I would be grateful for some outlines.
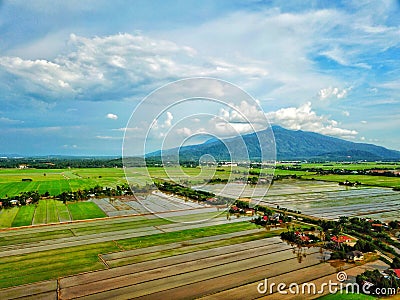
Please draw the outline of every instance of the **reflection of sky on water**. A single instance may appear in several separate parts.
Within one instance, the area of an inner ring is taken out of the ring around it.
[[[274,183],[271,187],[267,196],[259,200],[271,207],[279,206],[285,208],[298,211],[313,216],[331,219],[336,219],[340,216],[350,216],[367,217],[379,219],[386,221],[396,219],[400,210],[400,193],[387,188],[351,188],[340,186],[336,183],[330,183],[319,181],[305,181],[283,180]],[[235,186],[231,185],[228,192],[230,194],[235,194]],[[251,191],[251,188],[247,188],[243,196],[247,192],[257,194],[257,192]],[[217,187],[209,186],[210,191]],[[262,187],[256,187],[256,189],[262,189]]]

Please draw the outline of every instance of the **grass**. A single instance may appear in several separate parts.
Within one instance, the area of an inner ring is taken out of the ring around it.
[[[85,168],[83,169],[51,169],[47,170],[35,169],[0,169],[0,198],[7,196],[12,197],[24,191],[38,191],[41,195],[47,191],[52,195],[57,195],[63,192],[75,191],[79,189],[87,189],[99,185],[105,187],[114,187],[122,184],[127,183],[123,169],[115,168]],[[198,184],[214,176],[223,179],[238,177],[241,174],[232,174],[231,170],[242,171],[246,171],[246,168],[238,167],[232,169],[229,167],[218,167],[218,169],[223,171],[216,171],[212,168],[205,167],[189,168],[169,167],[165,169],[161,167],[150,167],[146,169],[142,168],[126,169],[127,175],[130,179],[131,183],[136,183],[142,185],[149,182],[147,171],[153,179],[167,179],[170,177],[182,182],[188,180],[193,184]],[[378,176],[356,175],[345,176],[335,175],[320,176],[310,172],[275,169],[275,175],[300,175],[310,179],[314,177],[315,179],[331,181],[343,181],[347,179],[354,181],[358,180],[365,184],[387,187],[400,187],[400,178]],[[400,163],[393,163],[387,164],[383,163],[365,162],[367,163],[349,164],[338,163],[316,164],[301,164],[305,168],[340,169],[355,170],[386,168],[384,169],[400,169]],[[33,182],[22,182],[22,178],[31,178]],[[270,173],[272,170],[263,170],[263,173]]]
[[[15,256],[6,257],[0,258],[0,288],[2,288],[29,283],[56,278],[60,276],[65,276],[82,272],[96,270],[106,268],[99,260],[98,254],[111,251],[118,251],[117,246],[112,242],[105,242],[96,244],[73,247]]]
[[[55,223],[59,222],[58,215],[55,203],[56,200],[50,199],[45,201],[47,201],[47,223]]]
[[[92,226],[84,227],[73,229],[76,235],[82,235],[95,234],[109,232],[127,230],[133,230],[148,226],[155,226],[172,223],[170,221],[159,218],[154,219],[146,220],[135,220],[128,222],[119,223],[109,222],[105,223],[100,226]]]
[[[89,219],[105,217],[107,216],[95,203],[91,202],[77,202],[75,203],[71,203],[67,205],[71,215],[72,220],[76,220]]]
[[[70,221],[71,219],[70,213],[68,209],[67,205],[64,204],[60,201],[55,201],[55,207],[57,211],[59,221],[62,222]]]
[[[192,229],[183,230],[179,231],[162,233],[146,236],[132,238],[119,241],[118,240],[118,244],[126,250],[136,249],[141,248],[153,246],[160,245],[192,239],[234,232],[239,231],[253,229],[257,226],[248,222],[239,222],[237,223],[217,225]]]
[[[351,300],[372,300],[377,299],[374,297],[369,295],[359,294],[355,294],[351,293],[347,294],[346,293],[340,294],[342,293],[338,293],[334,294],[331,294],[317,298],[320,300],[338,300],[342,299]]]
[[[313,179],[318,180],[336,182],[342,182],[346,180],[353,182],[358,181],[365,185],[381,187],[400,187],[400,177],[386,177],[382,176],[360,175],[336,175],[332,174],[326,175],[317,175],[313,174],[315,175],[310,175],[302,176],[303,178],[308,179],[315,178]]]
[[[108,261],[108,263],[111,267],[115,267],[146,261],[168,257],[178,255],[190,253],[198,251],[205,250],[231,245],[252,241],[265,238],[268,238],[279,235],[283,230],[277,230],[275,231],[267,232],[265,231],[245,236],[233,237],[229,239],[222,240],[203,243],[200,244],[183,246],[175,249],[170,249],[162,251],[155,252],[132,256],[127,257],[119,259],[116,261]]]
[[[91,188],[97,185],[108,187],[114,187],[126,183],[125,175],[122,169],[110,168],[90,168],[86,169],[48,169],[44,170],[38,169],[0,169],[0,198],[8,196],[11,197],[25,191],[38,191],[41,195],[48,191],[53,196],[65,191],[67,192],[82,189]],[[31,178],[32,182],[22,182],[22,178]]]
[[[39,201],[39,202],[36,206],[36,208],[32,224],[34,225],[41,224],[46,224],[47,218],[47,201],[45,200],[41,200],[43,201]]]
[[[18,232],[18,234],[11,235],[7,235],[0,237],[0,246],[8,246],[27,243],[26,244],[43,241],[55,239],[68,237],[72,237],[73,235],[71,231],[67,229],[61,229],[59,230],[39,232],[34,232],[28,233]]]
[[[4,228],[45,224],[70,221],[72,216],[72,220],[92,219],[102,217],[106,217],[105,213],[93,202],[77,202],[66,205],[60,201],[52,199],[44,199],[46,200],[41,200],[37,203],[19,207],[20,206],[0,210],[0,228]]]
[[[15,217],[17,215],[19,208],[17,207],[13,207],[9,209],[2,209],[0,212],[0,228],[6,228],[11,227]]]
[[[33,220],[33,218],[35,211],[35,206],[33,205],[26,205],[28,206],[24,206],[20,207],[16,216],[11,225],[11,227],[26,226],[31,225]]]
[[[301,166],[303,168],[320,168],[326,170],[335,169],[358,170],[381,169],[400,169],[400,164],[395,162],[391,163],[369,162],[346,163],[330,162],[332,163],[302,163]]]
[[[117,244],[111,241],[107,242],[65,248],[20,255],[9,256],[0,258],[0,288],[2,288],[56,278],[61,276],[65,276],[93,270],[103,269],[106,267],[99,261],[98,254],[122,251]],[[242,222],[238,223],[218,225],[208,227],[185,230],[162,234],[157,234],[130,239],[121,240],[117,243],[129,249],[134,249],[140,247],[159,245],[171,242],[182,241],[195,238],[221,234],[250,229],[254,229],[255,225],[248,222]],[[55,231],[30,233],[13,235],[6,237],[0,238],[0,245],[10,245],[25,242],[29,243],[41,240],[47,239],[67,237],[73,235],[69,229]],[[226,243],[243,242],[243,236],[241,240],[237,239],[226,240]],[[219,242],[212,242],[208,247],[217,247]],[[139,218],[138,223],[143,225],[144,223]],[[201,249],[201,245],[197,248],[192,250]],[[267,235],[273,233],[264,233]]]

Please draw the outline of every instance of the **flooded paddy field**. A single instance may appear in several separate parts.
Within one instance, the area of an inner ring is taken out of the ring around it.
[[[244,190],[242,185],[232,183],[225,186],[221,195],[232,197],[236,195],[240,195],[240,197],[249,197],[253,199],[255,204],[264,204],[273,208],[277,207],[295,210],[307,215],[329,219],[337,219],[341,216],[346,216],[369,217],[385,221],[399,219],[400,215],[400,192],[388,188],[372,187],[352,187],[340,186],[336,183],[317,181],[291,180],[282,180],[274,183],[269,189],[266,194],[266,186],[259,186],[255,187],[247,186]],[[222,185],[209,185],[203,189],[213,192],[222,191]]]
[[[110,198],[93,199],[92,201],[98,205],[105,213],[109,217],[136,214],[141,214],[156,213],[174,211],[183,211],[206,208],[206,206],[192,201],[186,201],[182,198],[158,192],[154,192],[146,196],[136,198],[131,196],[128,196],[116,199]]]

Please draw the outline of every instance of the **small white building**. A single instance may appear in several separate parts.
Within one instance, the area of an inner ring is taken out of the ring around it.
[[[10,201],[11,205],[15,205],[14,206],[19,204],[19,201],[15,199],[14,199]]]
[[[364,260],[364,258],[363,253],[357,250],[353,251],[351,251],[347,253],[346,252],[346,257],[347,261],[351,261],[355,262],[356,261],[360,261]]]

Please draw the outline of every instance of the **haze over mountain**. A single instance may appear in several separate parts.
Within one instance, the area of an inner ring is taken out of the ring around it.
[[[376,145],[364,143],[356,143],[312,132],[288,130],[279,126],[272,126],[275,138],[277,160],[317,160],[344,161],[365,160],[371,161],[380,160],[400,160],[400,151],[392,150]],[[208,154],[212,156],[217,160],[231,160],[229,153],[234,153],[234,157],[239,157],[245,161],[248,157],[251,161],[260,159],[260,147],[256,136],[268,134],[264,131],[259,131],[261,132],[248,134],[223,140],[210,140],[201,144],[185,146],[179,149],[179,156],[180,160],[197,160],[203,155]],[[163,150],[163,156],[168,157],[177,152],[177,147],[173,149]],[[263,151],[273,151],[273,141],[268,144],[263,146]],[[146,157],[160,157],[161,151],[156,151],[146,155]],[[240,147],[243,145],[242,138],[247,147]]]

